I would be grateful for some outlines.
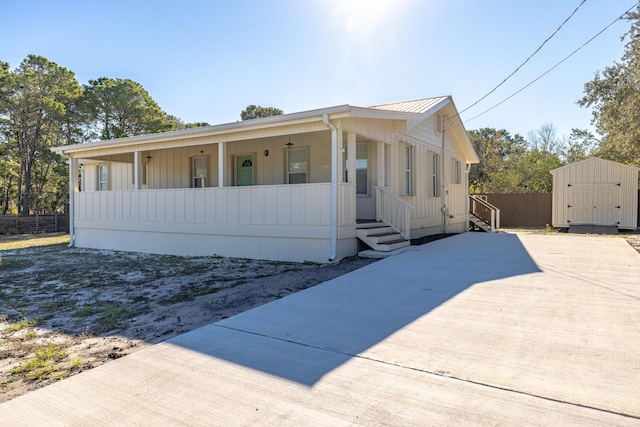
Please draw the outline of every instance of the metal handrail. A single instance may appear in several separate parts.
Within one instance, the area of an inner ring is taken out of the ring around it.
[[[412,205],[390,191],[390,189],[385,187],[375,187],[376,193],[376,220],[385,222],[406,239],[410,239],[410,222]]]

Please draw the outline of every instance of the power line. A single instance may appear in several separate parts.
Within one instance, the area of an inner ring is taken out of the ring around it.
[[[634,8],[640,4],[640,1],[639,1],[631,7],[600,31],[587,41],[549,69],[526,85],[503,100],[477,115],[468,120],[465,120],[465,122],[469,122],[481,116],[497,107],[521,92],[539,80],[554,69],[556,68],[603,33],[618,21],[622,19]]]
[[[520,70],[531,58],[537,54],[548,41],[556,35],[559,31],[575,14],[586,1],[587,0],[583,0],[576,8],[562,23],[536,50],[522,63],[510,74],[496,86],[482,97],[466,108],[459,112],[461,114],[473,107],[479,103],[501,86],[510,78]]]

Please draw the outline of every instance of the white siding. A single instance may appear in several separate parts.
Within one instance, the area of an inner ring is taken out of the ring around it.
[[[586,188],[582,191],[596,191],[600,184],[608,184],[609,191],[616,192],[608,200],[619,200],[619,228],[628,229],[635,229],[637,225],[638,169],[617,163],[595,158],[591,158],[580,162],[557,169],[551,172],[553,176],[553,187],[552,222],[554,227],[568,227],[572,218],[572,212],[569,207],[575,203],[575,187],[582,185]],[[610,216],[606,219],[611,222]],[[594,195],[588,199],[593,200]]]
[[[414,145],[414,197],[402,197],[413,205],[412,214],[411,234],[412,238],[443,232],[445,219],[447,232],[463,232],[466,228],[466,199],[469,195],[465,184],[464,167],[466,160],[453,139],[450,132],[445,132],[445,145],[444,162],[440,159],[440,192],[444,197],[431,197],[429,192],[432,175],[432,155],[436,154],[442,157],[442,135],[435,133],[433,117],[429,117],[412,129],[410,133],[405,136],[400,136],[399,140]],[[459,161],[462,167],[460,184],[453,183],[453,159]],[[448,210],[446,218],[442,211],[443,198]],[[397,180],[401,181],[401,177],[397,174]]]
[[[76,245],[82,247],[183,255],[214,255],[277,260],[327,262],[331,251],[331,184],[303,184],[291,186],[284,185],[243,187],[124,191],[79,192],[74,195],[74,209]],[[355,185],[339,183],[339,258],[356,254],[355,226]]]

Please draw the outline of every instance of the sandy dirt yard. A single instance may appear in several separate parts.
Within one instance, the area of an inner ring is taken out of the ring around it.
[[[6,401],[34,389],[94,367],[196,328],[225,318],[326,281],[375,261],[354,257],[336,264],[288,263],[216,257],[182,257],[68,248],[66,236],[0,236],[0,402]]]
[[[325,265],[275,262],[215,257],[181,257],[67,248],[68,238],[62,235],[44,236],[0,236],[0,402],[6,401],[29,391],[102,364],[196,328],[239,313],[292,293],[308,288],[366,265],[375,261],[356,257],[335,264]],[[640,253],[640,234],[623,236]],[[446,236],[440,235],[412,242],[422,244]]]

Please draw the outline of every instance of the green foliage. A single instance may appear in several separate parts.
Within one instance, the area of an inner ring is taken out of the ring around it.
[[[475,194],[484,193],[511,193],[534,192],[552,192],[552,177],[550,171],[565,164],[562,158],[564,143],[555,137],[555,129],[552,124],[546,123],[537,130],[529,133],[527,140],[517,134],[513,137],[505,130],[498,130],[490,128],[469,131],[469,137],[480,159],[479,165],[474,165],[470,173],[470,192]]]
[[[284,113],[281,109],[273,107],[265,107],[257,106],[252,104],[246,107],[240,114],[242,120],[248,120],[252,119],[265,117],[278,115],[282,115]]]
[[[29,55],[15,71],[11,72],[7,63],[0,64],[0,132],[2,139],[7,145],[3,151],[18,164],[16,181],[9,182],[9,170],[5,181],[3,210],[8,210],[9,185],[13,186],[17,199],[16,206],[19,213],[28,214],[32,209],[41,210],[39,194],[56,168],[55,163],[62,160],[47,154],[48,147],[76,142],[73,138],[77,129],[77,118],[74,107],[82,92],[73,72],[52,62],[41,56]],[[34,181],[34,176],[39,168],[38,181]],[[15,170],[11,174],[13,178]]]
[[[90,80],[88,85],[84,85],[83,104],[83,110],[87,112],[89,119],[89,126],[102,139],[112,139],[166,131],[174,129],[177,124],[175,119],[163,112],[145,89],[138,83],[129,79],[125,79],[101,77],[95,80]]]
[[[630,29],[625,36],[627,40],[624,53],[620,61],[602,71],[597,72],[593,80],[584,85],[584,97],[578,101],[579,105],[593,109],[593,123],[603,138],[595,153],[599,157],[624,163],[640,166],[640,92],[637,85],[640,80],[640,6],[636,11],[628,14],[627,18],[631,24]]]
[[[65,159],[51,151],[50,147],[81,143],[97,138],[108,139],[209,125],[203,122],[185,124],[179,118],[165,114],[140,84],[129,79],[99,78],[82,87],[77,81],[73,72],[41,56],[30,55],[12,72],[8,63],[0,61],[0,181],[2,185],[0,193],[0,214],[18,213],[27,214],[34,212],[45,213],[61,212],[68,202],[68,168]]]
[[[595,155],[595,151],[600,141],[594,137],[594,136],[589,130],[577,129],[573,128],[568,143],[565,147],[562,152],[563,159],[567,164],[574,163]]]

